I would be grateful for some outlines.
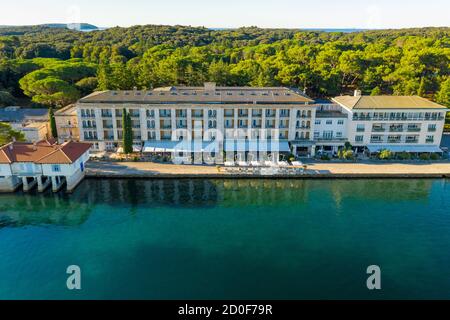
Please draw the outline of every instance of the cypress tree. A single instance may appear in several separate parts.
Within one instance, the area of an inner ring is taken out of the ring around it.
[[[53,109],[51,106],[49,112],[49,117],[51,133],[52,137],[56,139],[58,138],[56,123],[54,115]]]
[[[125,154],[129,154],[133,152],[132,143],[132,136],[131,119],[130,115],[127,112],[125,108],[124,107],[122,117],[123,137],[123,150]]]

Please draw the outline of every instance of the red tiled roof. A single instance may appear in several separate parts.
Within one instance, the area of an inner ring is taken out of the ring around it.
[[[9,164],[15,162],[30,162],[42,164],[70,164],[74,162],[91,148],[91,144],[87,143],[74,142],[70,141],[61,145],[53,144],[49,141],[41,141],[35,144],[16,142],[8,144],[0,148],[0,164]]]

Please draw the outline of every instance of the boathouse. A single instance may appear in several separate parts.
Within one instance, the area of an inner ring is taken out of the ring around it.
[[[55,193],[60,190],[65,183],[67,187],[67,191],[72,191],[81,181],[85,175],[85,164],[89,158],[89,151],[92,145],[89,143],[83,143],[70,141],[62,144],[57,144],[56,141],[49,140],[45,140],[35,143],[12,142],[0,148],[0,192],[11,192],[17,190],[21,185],[26,193],[37,186],[39,192],[44,192],[50,185]]]

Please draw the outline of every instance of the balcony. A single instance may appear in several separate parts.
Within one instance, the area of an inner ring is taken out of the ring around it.
[[[421,130],[421,128],[419,127],[408,127],[407,130],[409,132],[420,132]]]
[[[402,127],[390,127],[389,130],[391,132],[403,132],[404,130],[404,128]]]
[[[170,129],[173,127],[170,125],[164,124],[159,127],[162,129]]]
[[[371,138],[370,143],[375,144],[379,144],[385,142],[381,139],[372,139]]]
[[[171,113],[169,112],[160,112],[160,117],[163,118],[171,118]]]
[[[101,115],[103,118],[112,118],[112,113],[108,112],[102,112]]]
[[[389,139],[386,141],[390,144],[396,144],[401,143],[401,140],[393,139]]]
[[[435,128],[428,128],[428,132],[435,132],[438,130]]]
[[[177,129],[187,129],[187,124],[177,124]]]
[[[372,132],[386,132],[386,128],[378,127],[374,127],[372,130]]]

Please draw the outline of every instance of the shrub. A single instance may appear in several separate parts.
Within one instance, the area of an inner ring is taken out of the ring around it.
[[[400,160],[410,160],[411,158],[411,154],[406,152],[402,152],[397,154],[397,158]]]
[[[345,160],[353,160],[354,158],[354,154],[352,150],[345,150],[342,155]]]
[[[379,156],[378,154],[379,159],[383,160],[387,160],[391,159],[393,155],[391,151],[389,150],[382,150],[379,154]]]
[[[320,159],[324,161],[329,161],[330,159],[330,158],[327,154],[323,154],[325,155],[322,155]]]
[[[419,160],[430,160],[430,155],[427,153],[424,153],[420,154],[419,158],[421,159]]]
[[[437,153],[432,153],[430,157],[432,161],[433,160],[438,160],[442,157]]]

